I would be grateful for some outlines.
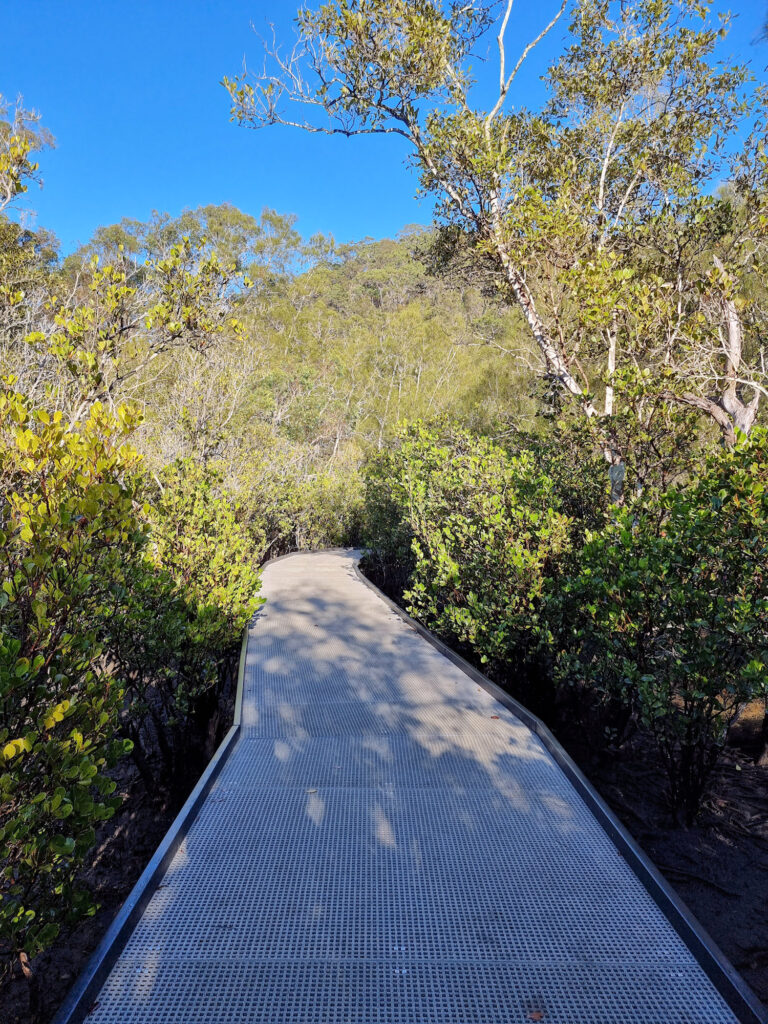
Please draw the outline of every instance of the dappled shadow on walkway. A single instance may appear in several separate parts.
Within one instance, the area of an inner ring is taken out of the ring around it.
[[[356,578],[353,553],[338,552],[282,559],[265,570],[267,604],[254,621],[248,649],[241,738],[106,984],[89,1022],[247,1022],[398,1024],[528,1021],[619,1024],[679,1021],[716,1024],[734,1019],[695,961],[536,736],[425,641]]]

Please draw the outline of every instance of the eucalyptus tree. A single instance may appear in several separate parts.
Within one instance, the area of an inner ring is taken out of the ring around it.
[[[39,114],[24,107],[20,98],[13,104],[0,93],[0,212],[9,207],[28,190],[30,182],[38,180],[39,164],[32,158],[34,153],[52,144],[54,137],[42,126]]]
[[[141,266],[145,261],[166,258],[173,247],[180,245],[186,237],[197,251],[214,254],[223,263],[254,276],[283,276],[302,265],[311,257],[312,245],[304,242],[295,228],[296,215],[282,215],[266,207],[257,218],[228,203],[220,203],[186,209],[177,217],[155,210],[147,222],[125,217],[117,223],[99,227],[88,242],[64,261],[69,276],[75,276],[85,262],[96,254],[101,261],[114,262],[128,257]]]
[[[598,425],[609,461],[621,462],[623,444],[612,424],[621,391],[640,418],[640,433],[656,430],[659,404],[703,412],[729,440],[753,424],[767,380],[759,349],[765,326],[744,291],[744,277],[765,264],[765,91],[752,86],[747,67],[717,59],[730,19],[712,19],[708,0],[565,0],[545,15],[541,32],[512,60],[506,44],[513,25],[513,4],[458,0],[330,0],[316,9],[299,10],[294,48],[268,47],[263,69],[223,81],[232,99],[232,116],[246,126],[290,125],[307,131],[342,135],[391,134],[406,138],[422,192],[434,196],[444,251],[469,254],[476,271],[519,313],[538,351],[539,368]],[[565,23],[570,18],[564,50],[546,76],[549,97],[539,110],[529,110],[516,90],[519,70],[543,37]],[[492,97],[472,72],[482,40],[495,35],[497,80]],[[733,188],[715,196],[715,183],[731,181]],[[751,122],[755,130],[743,141],[743,125]]]
[[[42,125],[39,114],[25,108],[20,99],[12,104],[0,93],[0,373],[9,373],[10,351],[31,327],[43,304],[46,292],[45,283],[56,258],[56,241],[49,233],[32,231],[12,220],[10,215],[33,181],[40,181],[38,162],[33,158],[36,152],[53,144],[53,138]]]

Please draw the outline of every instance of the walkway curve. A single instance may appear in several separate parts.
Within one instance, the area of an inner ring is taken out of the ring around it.
[[[268,599],[249,632],[240,737],[86,1018],[90,1024],[515,1024],[733,1024],[736,1018],[538,737],[416,632],[356,576],[353,551],[285,558],[265,567],[263,594]]]

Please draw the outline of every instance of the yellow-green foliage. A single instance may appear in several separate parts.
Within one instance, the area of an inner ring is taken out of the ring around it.
[[[127,690],[123,719],[125,728],[136,745],[140,768],[159,751],[165,784],[180,789],[204,766],[211,719],[217,714],[221,689],[228,685],[232,656],[244,629],[259,604],[258,554],[236,508],[213,471],[189,461],[168,466],[155,484],[147,489],[150,540],[145,556],[126,568],[126,584],[120,591],[117,612],[103,625],[111,656],[119,666]]]
[[[241,522],[241,512],[224,490],[219,476],[214,470],[189,460],[170,465],[163,471],[149,510],[151,529],[150,559],[154,566],[168,573],[179,590],[200,609],[217,609],[222,617],[218,628],[227,630],[220,642],[240,633],[255,611],[254,598],[259,586],[253,567],[257,562],[249,534]]]
[[[136,427],[135,415],[121,407],[113,418],[97,402],[79,425],[66,421],[62,413],[34,407],[7,382],[0,394],[0,611],[0,864],[0,957],[7,966],[22,950],[30,956],[50,945],[62,924],[94,910],[87,894],[74,892],[75,873],[95,839],[94,828],[119,806],[108,770],[137,741],[146,760],[158,750],[167,770],[165,780],[188,780],[195,766],[202,767],[209,717],[215,713],[231,653],[259,602],[257,559],[250,537],[214,474],[191,462],[167,468],[158,486],[140,473],[139,454],[125,442]]]
[[[140,556],[146,532],[134,510],[136,453],[124,444],[131,417],[111,418],[96,404],[83,424],[72,430],[60,414],[33,407],[7,382],[0,393],[0,773],[0,956],[4,962],[23,949],[30,955],[50,944],[61,923],[88,909],[89,901],[71,889],[77,866],[94,840],[94,826],[111,815],[118,804],[108,770],[128,747],[116,730],[123,692],[103,657],[100,624],[113,607],[113,588],[123,581],[125,558]]]

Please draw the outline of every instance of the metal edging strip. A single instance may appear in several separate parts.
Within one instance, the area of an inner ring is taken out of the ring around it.
[[[211,788],[233,748],[240,730],[245,669],[250,623],[244,629],[241,646],[233,723],[140,877],[54,1017],[50,1024],[80,1024],[87,1017],[105,980],[121,953],[148,903],[158,886],[179,846],[187,834]]]
[[[357,577],[400,617],[449,660],[463,671],[517,717],[537,735],[587,805],[619,851],[695,958],[717,990],[742,1024],[767,1024],[768,1012],[720,949],[619,820],[543,722],[402,609],[365,576],[355,563],[354,568]]]

